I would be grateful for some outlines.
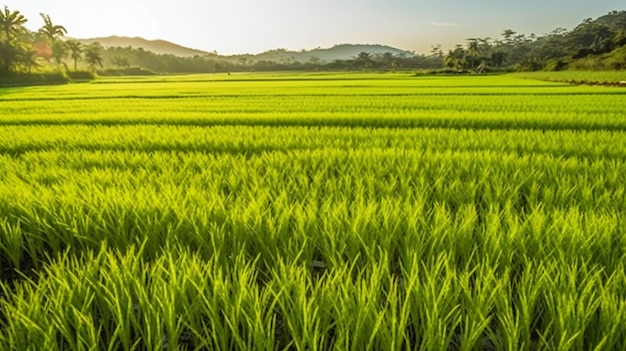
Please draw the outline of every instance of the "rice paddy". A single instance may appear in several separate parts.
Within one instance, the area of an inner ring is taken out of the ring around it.
[[[247,74],[103,79],[90,84],[0,89],[0,350],[621,350],[626,341],[626,90],[618,87],[579,86],[502,76],[472,77],[416,77],[409,74]]]

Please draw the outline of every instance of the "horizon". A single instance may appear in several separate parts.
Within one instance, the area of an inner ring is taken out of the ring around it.
[[[69,37],[87,39],[114,36],[166,41],[188,48],[225,55],[256,54],[277,49],[293,51],[310,50],[344,44],[369,45],[383,45],[419,54],[429,53],[431,47],[439,44],[445,51],[471,37],[498,38],[505,29],[511,29],[518,33],[542,35],[558,28],[570,30],[587,18],[596,18],[614,10],[621,10],[625,7],[620,1],[610,0],[591,2],[578,0],[553,2],[548,4],[534,0],[523,3],[504,3],[492,0],[484,0],[478,6],[457,0],[445,0],[426,6],[424,1],[395,0],[384,3],[379,0],[368,0],[364,2],[345,0],[340,3],[324,0],[320,2],[294,5],[286,0],[274,0],[261,4],[250,0],[222,1],[201,4],[183,0],[175,7],[168,0],[145,1],[95,0],[88,3],[78,0],[34,0],[27,3],[13,0],[3,2],[12,11],[20,11],[28,20],[26,27],[35,31],[43,24],[39,12],[50,15],[53,23],[65,26]],[[94,22],[92,13],[97,10],[101,19]],[[105,21],[108,17],[115,21]]]

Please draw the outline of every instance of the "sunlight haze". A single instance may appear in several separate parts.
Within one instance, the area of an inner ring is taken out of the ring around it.
[[[167,40],[187,47],[224,54],[255,53],[277,48],[296,50],[331,46],[342,43],[383,44],[420,53],[428,52],[432,45],[439,44],[448,49],[470,37],[499,37],[505,28],[521,33],[544,34],[560,27],[571,29],[587,17],[595,18],[610,11],[624,9],[623,0],[523,1],[503,1],[487,0],[470,2],[458,0],[424,1],[392,0],[338,0],[300,1],[276,0],[263,1],[243,0],[216,1],[120,0],[13,0],[2,2],[12,10],[18,10],[30,20],[25,26],[34,30],[41,26],[40,11],[50,15],[54,23],[64,25],[68,31],[68,37],[89,38],[114,35]]]

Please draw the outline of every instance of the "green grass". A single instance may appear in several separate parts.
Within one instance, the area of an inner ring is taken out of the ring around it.
[[[486,348],[509,350],[616,350],[626,343],[626,240],[624,224],[626,176],[625,93],[621,88],[575,86],[501,76],[479,77],[414,77],[408,74],[305,74],[178,76],[104,79],[92,84],[0,89],[0,349],[94,350],[99,349],[278,350],[413,350],[476,350]]]
[[[621,82],[626,82],[626,71],[621,70],[619,71],[613,70],[611,71],[569,71],[547,72],[526,72],[513,74],[515,76],[530,79],[536,79],[555,82],[564,82],[578,84],[617,84]]]

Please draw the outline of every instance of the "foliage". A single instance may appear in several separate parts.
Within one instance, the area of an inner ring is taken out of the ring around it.
[[[98,75],[103,76],[142,76],[159,75],[155,72],[144,69],[140,67],[129,67],[127,68],[119,69],[109,68],[102,70],[98,70]]]
[[[37,85],[60,84],[64,84],[68,82],[68,77],[60,72],[56,72],[52,73],[42,73],[20,74],[16,74],[8,76],[0,76],[0,86],[14,86]]]
[[[75,40],[69,40],[65,42],[66,47],[69,52],[71,58],[73,59],[74,63],[74,71],[77,71],[77,62],[81,59],[85,49],[81,43],[79,41]]]
[[[95,42],[87,46],[85,50],[85,57],[86,61],[89,65],[92,71],[96,71],[95,70],[97,66],[103,67],[104,60],[101,55],[102,47],[99,43]]]
[[[67,30],[62,26],[53,24],[49,15],[40,12],[40,15],[44,21],[44,25],[41,27],[40,32],[47,40],[51,44],[55,43],[58,39],[58,38],[63,36],[63,35],[67,34]]]
[[[458,45],[444,56],[444,67],[460,70],[464,69],[476,71],[488,66],[496,68],[506,65],[521,71],[532,71],[545,70],[556,71],[565,69],[569,67],[581,70],[586,69],[601,70],[625,68],[623,52],[626,41],[626,11],[614,11],[595,20],[587,19],[571,31],[559,28],[542,36],[519,34],[510,29],[504,30],[500,39],[482,38],[468,38],[466,46]],[[614,58],[607,60],[601,55],[609,55]]]
[[[410,56],[401,56],[390,53],[374,54],[362,52],[354,58],[329,62],[314,58],[306,62],[291,60],[279,60],[263,59],[268,55],[246,55],[224,56],[210,54],[205,56],[182,57],[166,54],[156,54],[141,48],[123,47],[109,47],[104,49],[102,55],[105,63],[110,63],[116,68],[134,66],[161,73],[209,73],[282,71],[360,71],[364,70],[375,71],[395,71],[436,68],[441,65],[441,57],[435,55],[427,56],[420,55]]]
[[[18,11],[10,11],[6,5],[3,12],[0,12],[0,28],[3,35],[1,38],[9,42],[14,42],[23,30],[23,26],[28,20]]]
[[[90,71],[68,71],[67,73],[66,71],[66,75],[72,82],[89,81],[93,80],[96,78],[94,73]]]

